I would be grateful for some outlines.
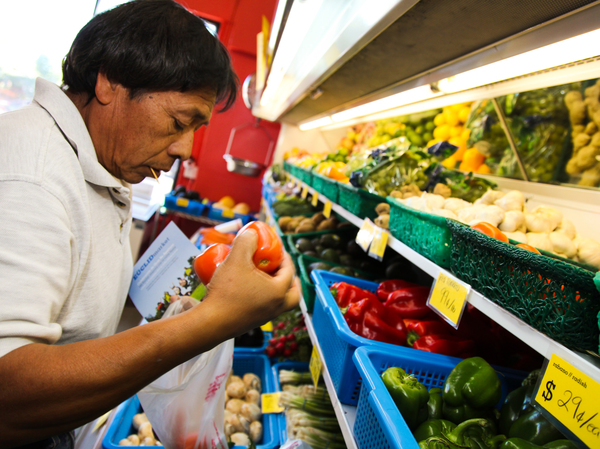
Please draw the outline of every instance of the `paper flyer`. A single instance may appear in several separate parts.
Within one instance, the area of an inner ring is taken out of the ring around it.
[[[136,308],[147,321],[153,321],[161,318],[169,304],[180,299],[185,296],[191,296],[200,300],[206,292],[205,286],[200,283],[193,271],[193,260],[201,252],[172,221],[165,228],[153,242],[134,266],[134,272],[129,294]]]

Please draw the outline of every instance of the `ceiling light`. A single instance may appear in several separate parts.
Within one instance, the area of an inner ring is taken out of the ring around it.
[[[331,117],[327,116],[316,120],[304,123],[299,125],[299,129],[303,131],[305,131],[311,129],[328,125],[332,123],[332,121]]]
[[[437,88],[444,93],[453,93],[489,84],[554,67],[597,56],[600,52],[600,29],[561,41],[474,69],[443,79],[436,83]]]

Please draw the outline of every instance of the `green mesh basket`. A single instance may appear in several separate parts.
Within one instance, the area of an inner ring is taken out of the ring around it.
[[[289,162],[285,161],[283,161],[283,169],[287,172],[291,174],[291,164]]]
[[[582,351],[588,350],[598,352],[599,332],[597,315],[600,310],[600,293],[594,283],[595,272],[576,265],[525,250],[489,237],[459,222],[448,220],[448,227],[452,234],[452,254],[451,270],[456,276],[469,284],[480,293],[549,337],[570,348]]]
[[[390,212],[389,229],[391,234],[396,238],[420,254],[431,260],[441,267],[450,268],[450,261],[452,237],[447,225],[445,217],[435,215],[419,211],[402,204],[395,198],[387,196],[386,200],[390,205]]]
[[[360,218],[369,218],[373,221],[378,215],[375,211],[376,206],[380,203],[385,202],[385,198],[362,189],[357,188],[345,183],[338,183],[338,201],[339,205],[351,213]]]
[[[327,198],[336,204],[338,201],[338,187],[339,183],[332,179],[317,173],[313,173],[312,183],[312,187],[318,192],[322,194]]]
[[[312,183],[313,173],[311,169],[302,168],[300,167],[296,167],[296,177],[305,183],[310,186],[312,186]]]

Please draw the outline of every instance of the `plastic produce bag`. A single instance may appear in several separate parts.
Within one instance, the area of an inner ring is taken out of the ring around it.
[[[228,448],[224,429],[225,383],[232,369],[234,340],[230,339],[212,349],[193,358],[169,371],[144,388],[137,394],[143,409],[159,439],[164,446],[171,449],[181,449]],[[179,313],[199,303],[194,298],[186,298],[170,304],[163,318]]]

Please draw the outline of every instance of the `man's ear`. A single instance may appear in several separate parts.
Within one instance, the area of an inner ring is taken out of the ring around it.
[[[109,81],[103,73],[99,72],[97,76],[96,84],[95,89],[96,98],[100,103],[105,105],[111,103],[117,95],[119,84],[114,82]]]

